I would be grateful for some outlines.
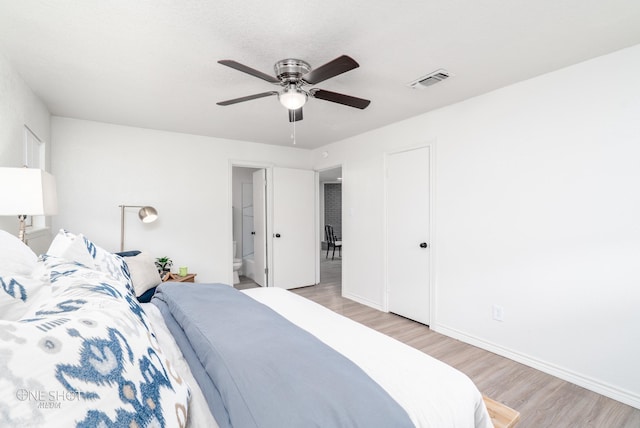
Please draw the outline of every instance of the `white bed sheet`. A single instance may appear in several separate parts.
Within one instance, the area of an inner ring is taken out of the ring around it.
[[[442,362],[431,357],[394,339],[351,320],[309,300],[282,289],[274,288],[256,288],[242,291],[247,295],[270,307],[295,324],[309,332],[328,345],[354,362],[389,393],[407,412],[416,427],[493,428],[480,392],[466,375]],[[171,359],[175,367],[193,389],[189,413],[189,427],[211,426],[217,427],[208,409],[206,402],[181,353],[165,325],[159,310],[153,304],[144,304],[144,309],[150,317],[161,347]]]
[[[247,295],[279,312],[284,317],[312,334],[354,362],[389,393],[407,412],[417,427],[450,427],[489,428],[493,427],[480,393],[473,382],[463,373],[428,355],[394,339],[329,310],[307,299],[281,289],[270,288],[244,290]]]

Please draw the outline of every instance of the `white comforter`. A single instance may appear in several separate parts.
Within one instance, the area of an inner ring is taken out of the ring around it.
[[[409,346],[333,312],[315,303],[285,290],[274,288],[259,288],[242,291],[252,298],[270,307],[295,324],[306,330],[357,364],[380,385],[405,409],[417,427],[430,427],[491,428],[492,424],[479,391],[467,376],[453,368]],[[158,310],[153,304],[143,305],[150,318],[161,346],[173,359],[174,365],[192,387],[193,393],[189,414],[191,427],[216,426],[201,393],[182,356],[166,327]]]

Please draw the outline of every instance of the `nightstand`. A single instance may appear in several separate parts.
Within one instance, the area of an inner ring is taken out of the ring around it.
[[[193,273],[188,274],[185,276],[180,276],[177,274],[173,273],[169,273],[163,278],[163,282],[169,282],[167,281],[176,282],[189,282],[193,283],[195,282],[195,278],[197,274]]]

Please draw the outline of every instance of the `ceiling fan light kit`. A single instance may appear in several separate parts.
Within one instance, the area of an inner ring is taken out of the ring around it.
[[[279,94],[279,100],[282,105],[289,110],[296,110],[304,106],[307,100],[307,94],[303,91],[295,86],[295,84],[292,84],[285,88],[283,92]]]
[[[233,60],[223,60],[217,61],[221,64],[282,87],[281,91],[270,91],[219,102],[218,105],[225,106],[273,95],[277,95],[281,104],[288,109],[289,121],[294,123],[303,119],[302,108],[310,97],[361,109],[365,108],[370,104],[369,100],[315,88],[305,89],[306,85],[314,85],[333,77],[359,67],[358,63],[348,56],[343,55],[313,70],[307,62],[297,59],[290,58],[279,61],[274,65],[275,77],[259,71]]]

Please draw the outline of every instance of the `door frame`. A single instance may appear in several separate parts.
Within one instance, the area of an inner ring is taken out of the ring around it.
[[[319,212],[320,202],[320,180],[319,178],[320,172],[337,168],[341,168],[341,174],[343,179],[341,183],[341,202],[342,230],[341,237],[344,242],[345,232],[348,226],[345,224],[344,217],[344,198],[345,181],[344,177],[345,173],[345,167],[344,163],[338,163],[333,165],[315,169],[316,204],[317,209],[316,222],[317,243],[316,246],[316,284],[320,284],[320,263],[321,251],[320,244],[324,239],[323,231],[320,227],[321,217]],[[341,268],[341,291],[344,290],[345,272],[346,261],[344,248],[340,250],[342,255]]]
[[[233,249],[231,244],[233,241],[233,167],[247,168],[266,169],[267,186],[265,194],[266,211],[265,238],[265,243],[266,265],[268,270],[267,279],[267,288],[273,285],[273,269],[271,253],[272,245],[273,194],[272,189],[272,181],[274,164],[270,163],[229,159],[228,178],[227,229],[228,252],[229,256],[227,266],[228,264],[228,284],[233,284]]]
[[[436,271],[435,266],[436,254],[435,217],[435,182],[436,178],[435,169],[436,143],[435,139],[420,144],[412,145],[390,151],[384,152],[384,175],[383,220],[384,224],[383,229],[384,236],[383,247],[383,270],[384,280],[383,311],[389,312],[389,300],[388,263],[389,248],[388,237],[388,217],[387,213],[388,203],[388,185],[387,181],[389,156],[400,153],[423,148],[427,148],[429,152],[429,226],[430,248],[429,255],[429,297],[430,301],[429,326],[433,327],[437,321],[436,302]]]

